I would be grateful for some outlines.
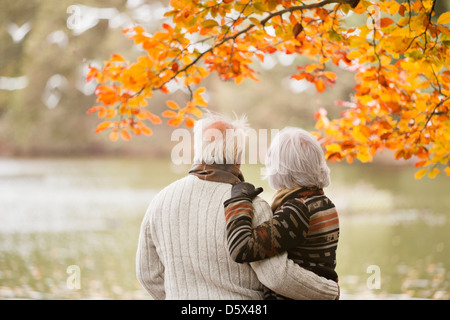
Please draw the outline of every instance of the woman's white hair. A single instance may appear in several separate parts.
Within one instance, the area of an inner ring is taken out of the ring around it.
[[[314,187],[323,188],[328,186],[330,182],[330,171],[326,163],[323,150],[315,137],[311,134],[304,130],[299,128],[287,127],[279,132],[272,142],[268,150],[266,157],[267,178],[270,186],[276,190],[285,189],[293,189],[297,187]]]
[[[201,119],[197,121],[194,127],[194,164],[204,163],[209,164],[215,163],[218,164],[237,164],[241,162],[241,157],[245,149],[245,142],[249,128],[246,116],[232,120],[224,115],[210,112]]]

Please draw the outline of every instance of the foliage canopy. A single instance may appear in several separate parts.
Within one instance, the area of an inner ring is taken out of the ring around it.
[[[328,119],[326,109],[320,109],[316,114],[316,133],[323,143],[327,159],[352,162],[355,158],[363,162],[371,161],[376,152],[385,149],[395,150],[395,159],[416,157],[417,178],[427,175],[434,178],[442,166],[450,177],[450,51],[450,29],[446,26],[450,21],[450,11],[435,17],[435,0],[378,1],[360,0],[328,0],[316,1],[280,0],[171,0],[171,10],[165,14],[172,22],[163,24],[160,31],[150,34],[140,25],[123,31],[144,53],[132,63],[119,54],[113,54],[101,69],[90,66],[87,81],[96,80],[98,84],[96,92],[98,104],[87,112],[96,113],[102,120],[95,132],[110,130],[110,139],[114,141],[120,137],[125,140],[131,140],[130,133],[152,135],[150,126],[162,123],[161,117],[167,118],[167,124],[175,127],[183,124],[190,128],[208,105],[202,95],[206,89],[200,85],[210,73],[216,72],[222,80],[232,80],[237,84],[248,78],[258,81],[257,74],[252,68],[252,63],[257,59],[264,61],[265,56],[276,52],[307,57],[310,62],[293,70],[292,78],[299,80],[304,79],[314,84],[319,93],[337,81],[337,75],[328,68],[332,64],[355,72],[356,85],[349,101],[340,101],[343,110],[338,119]],[[190,94],[187,103],[181,106],[172,100],[167,100],[167,109],[157,116],[148,109],[148,101],[155,92],[169,93],[171,81],[185,85]],[[345,23],[350,14],[362,15],[364,23],[357,26],[349,26]]]

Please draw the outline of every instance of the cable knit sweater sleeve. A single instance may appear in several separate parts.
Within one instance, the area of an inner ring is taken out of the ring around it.
[[[319,276],[312,272],[300,267],[291,260],[288,259],[287,252],[281,254],[264,260],[253,262],[251,264],[259,279],[265,286],[277,293],[292,299],[303,300],[307,299],[318,300],[324,299],[333,300],[338,297],[339,291],[337,283],[333,281]],[[272,212],[268,203],[257,197],[253,203],[255,214],[253,220],[253,226],[257,226],[268,219],[272,216]]]
[[[165,299],[164,278],[164,267],[159,258],[150,230],[149,218],[151,217],[150,211],[151,211],[153,207],[151,204],[142,223],[138,244],[136,259],[136,269],[137,279],[145,289],[154,299],[159,300]]]

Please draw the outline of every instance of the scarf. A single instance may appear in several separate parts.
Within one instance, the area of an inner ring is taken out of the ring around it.
[[[206,164],[195,164],[190,168],[189,174],[196,176],[200,179],[210,181],[234,184],[245,181],[240,169],[233,164],[214,164],[216,163],[210,165]]]
[[[301,187],[297,185],[294,185],[294,189],[283,189],[277,190],[273,197],[271,206],[272,212],[275,212],[283,203],[292,198],[305,198],[310,197],[316,195],[324,195],[323,189],[315,187]]]

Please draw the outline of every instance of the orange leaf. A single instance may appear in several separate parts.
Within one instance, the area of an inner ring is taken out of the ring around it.
[[[161,122],[161,118],[156,115],[155,115],[150,112],[147,113],[147,118],[154,124],[160,124]]]
[[[127,141],[131,140],[131,136],[127,130],[126,129],[122,129],[120,133],[122,139],[126,141]]]
[[[201,95],[201,94],[205,92],[206,89],[202,87],[203,88],[198,88],[195,92],[193,96],[193,100],[194,104],[198,106],[207,107],[208,105],[208,104]]]
[[[430,162],[426,160],[421,160],[423,161],[419,161],[414,164],[415,167],[417,168],[425,166]]]
[[[450,22],[450,12],[446,12],[442,14],[441,14],[437,21],[438,24],[446,24]]]
[[[192,118],[188,117],[186,117],[185,120],[186,127],[191,128],[193,127],[195,122],[194,121]]]
[[[201,110],[194,106],[189,106],[186,108],[186,112],[191,114],[197,117],[197,118],[201,118],[203,113],[202,112]]]
[[[110,60],[114,62],[125,62],[125,60],[122,55],[118,54],[114,54],[112,55]]]
[[[87,112],[87,114],[95,113],[96,112],[101,110],[105,108],[104,106],[98,105],[100,106],[95,106],[90,108]]]
[[[177,113],[173,111],[169,110],[165,110],[162,114],[162,116],[168,118],[172,118],[177,116]]]
[[[110,133],[109,138],[110,140],[114,142],[118,140],[119,135],[118,131],[114,131]]]
[[[172,100],[170,100],[166,102],[166,104],[169,108],[174,110],[178,110],[179,108],[178,104],[174,101]]]
[[[152,130],[148,127],[144,125],[145,126],[141,126],[142,133],[148,136],[151,136],[152,134]]]
[[[99,72],[100,71],[96,68],[89,65],[88,68],[89,66],[89,71],[86,77],[86,81],[89,83],[91,81],[95,78],[96,78]]]
[[[182,123],[183,119],[179,117],[175,118],[173,118],[168,120],[168,125],[175,127],[177,127]]]
[[[111,122],[110,121],[107,121],[100,123],[97,127],[95,131],[95,133],[98,133],[107,129],[111,126]]]
[[[324,82],[321,80],[317,80],[315,83],[316,88],[318,92],[323,92],[326,88]]]

